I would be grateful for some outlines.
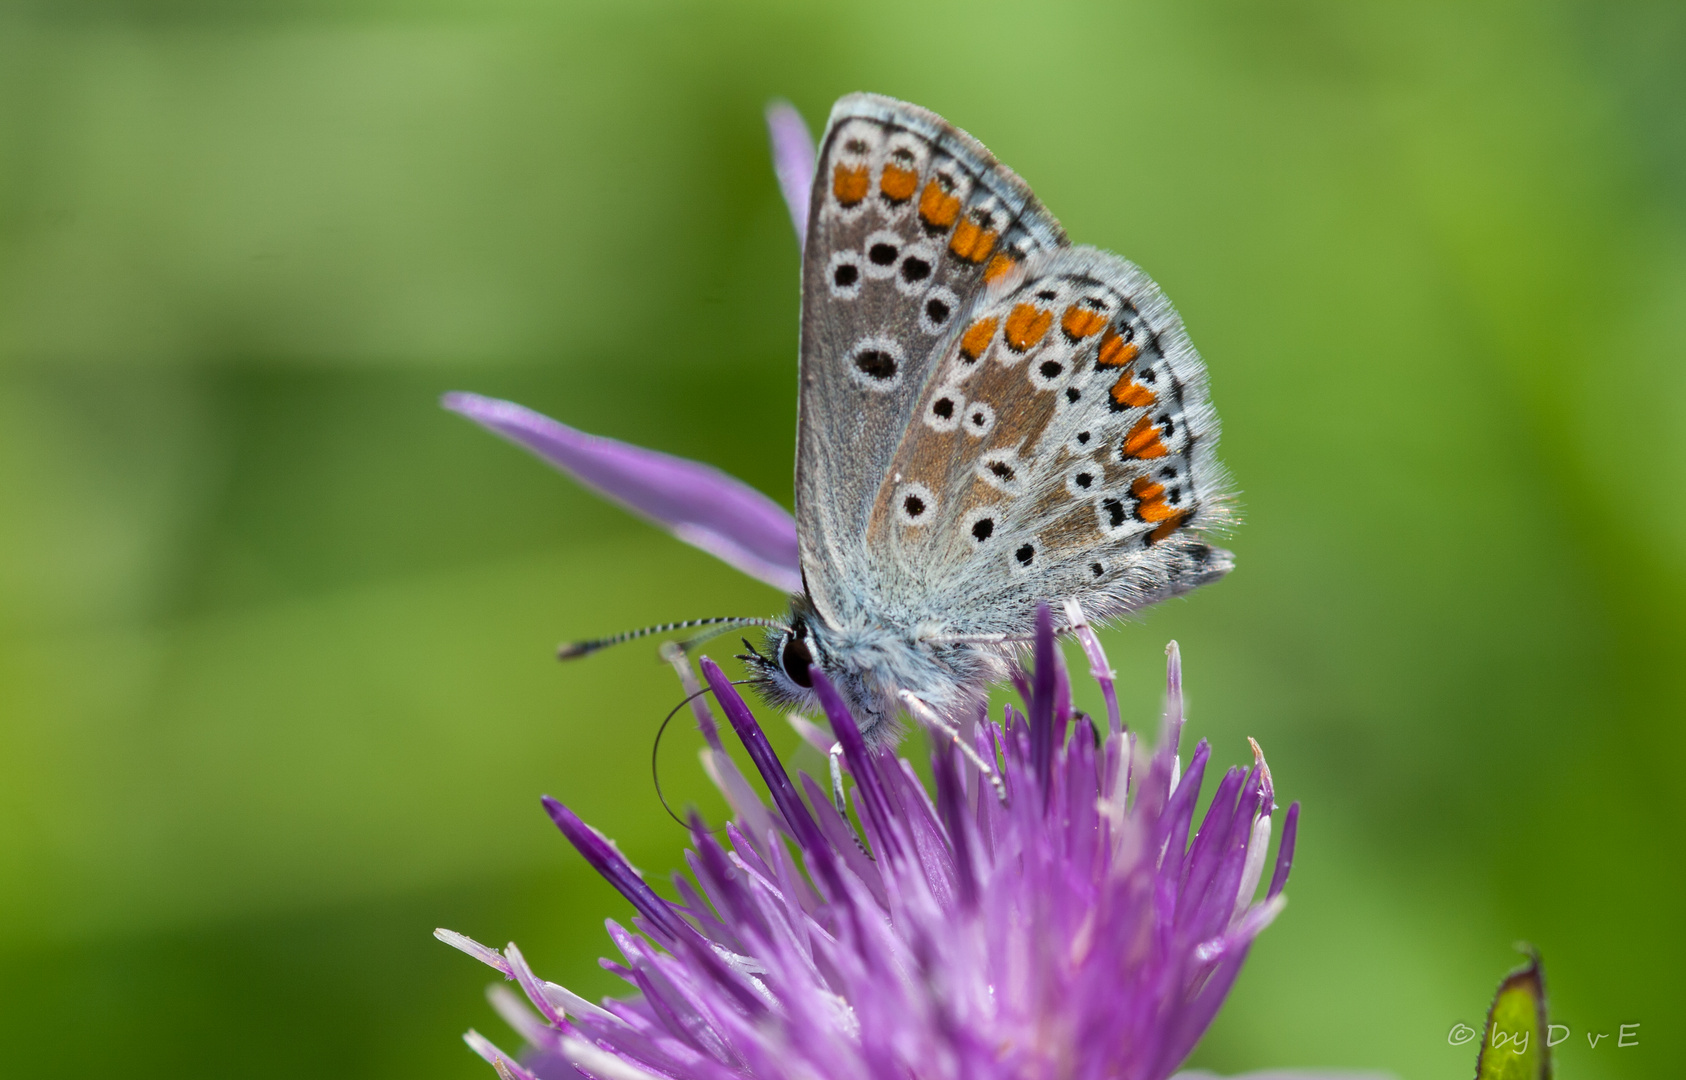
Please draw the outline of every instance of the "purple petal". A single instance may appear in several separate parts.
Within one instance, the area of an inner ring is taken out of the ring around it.
[[[1118,732],[1123,730],[1114,682],[1116,674],[1110,667],[1098,636],[1089,624],[1078,602],[1074,599],[1068,599],[1064,605],[1067,618],[1090,664],[1090,673],[1100,686],[1107,707],[1110,732]]]
[[[1202,1070],[1193,1070],[1176,1073],[1170,1080],[1395,1080],[1392,1074],[1368,1071],[1305,1069],[1276,1069],[1239,1074],[1227,1078]]]
[[[972,863],[969,825],[964,812],[965,799],[957,753],[949,742],[937,742],[933,751],[932,766],[938,794],[938,808],[951,841],[954,855],[954,871],[961,903],[968,911],[975,906],[977,898],[976,873]]]
[[[1271,882],[1267,894],[1267,898],[1273,898],[1281,892],[1287,881],[1292,865],[1297,836],[1297,829],[1300,805],[1296,799],[1290,806],[1287,813]]]
[[[1035,668],[1031,682],[1031,692],[1027,703],[1032,745],[1034,774],[1042,788],[1045,802],[1050,793],[1052,764],[1055,739],[1054,708],[1056,674],[1053,655],[1055,649],[1051,615],[1047,604],[1041,604],[1037,610],[1034,649]]]
[[[713,751],[724,751],[714,718],[684,650],[676,646],[664,646],[662,656],[674,669],[687,695],[699,731]]]
[[[761,728],[734,687],[710,658],[703,657],[700,665],[705,678],[768,788],[774,802],[800,844],[827,876],[829,884],[835,884],[830,846],[805,806]]]
[[[580,819],[566,806],[549,796],[542,796],[541,801],[551,819],[586,860],[641,913],[675,942],[686,939],[692,931],[661,897],[652,890],[613,845]]]
[[[1192,823],[1193,810],[1200,791],[1209,754],[1209,744],[1203,738],[1195,748],[1188,771],[1182,777],[1175,792],[1171,795],[1159,817],[1158,826],[1164,830],[1166,859],[1172,867],[1180,867],[1187,855],[1186,846]]]
[[[813,812],[815,820],[831,846],[849,869],[861,880],[881,906],[887,904],[882,875],[877,864],[868,858],[852,826],[833,806],[827,793],[805,772],[799,775]]]
[[[469,393],[450,393],[443,398],[443,405],[533,452],[592,489],[755,578],[790,593],[801,591],[801,575],[795,522],[785,510],[768,497],[711,466],[581,432],[521,406]]]
[[[463,1037],[465,1042],[484,1060],[519,1080],[534,1080],[533,1076],[516,1061],[471,1028]]]
[[[564,1015],[556,1010],[543,992],[542,984],[533,973],[516,945],[512,942],[506,947],[505,954],[516,979],[533,1007],[541,1013],[549,1023],[560,1028],[564,1022]]]
[[[787,204],[800,247],[805,244],[808,211],[815,168],[815,146],[808,129],[799,112],[786,101],[774,101],[766,108],[766,119],[772,146],[774,168],[782,193]]]
[[[886,794],[855,720],[828,677],[817,666],[809,669],[814,692],[825,712],[859,788],[859,799],[865,820],[875,839],[890,853],[900,853],[891,825],[891,812]]]
[[[1166,646],[1167,664],[1166,701],[1164,716],[1164,732],[1162,738],[1163,745],[1174,753],[1178,750],[1184,721],[1184,710],[1180,648],[1174,639]]]
[[[481,944],[462,934],[443,928],[439,928],[434,931],[434,938],[479,960],[483,963],[498,970],[509,978],[514,978],[514,971],[506,959],[496,950]]]

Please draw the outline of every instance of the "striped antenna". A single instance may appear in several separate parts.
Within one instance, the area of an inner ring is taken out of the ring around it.
[[[653,635],[704,627],[708,629],[681,642],[681,647],[688,652],[696,646],[720,634],[740,627],[751,626],[772,627],[785,625],[776,619],[751,617],[716,617],[666,623],[601,638],[561,644],[557,651],[558,660],[567,660],[582,657],[612,646]]]

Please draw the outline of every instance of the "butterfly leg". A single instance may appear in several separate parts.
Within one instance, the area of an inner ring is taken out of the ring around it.
[[[1101,687],[1108,712],[1109,730],[1114,733],[1121,732],[1123,728],[1115,688],[1115,672],[1111,669],[1098,637],[1092,628],[1077,598],[1068,598],[1065,602],[1065,613],[1068,624],[1080,643],[1090,666],[1090,672]]]
[[[898,696],[911,714],[931,728],[947,736],[953,744],[994,788],[999,801],[1005,805],[1007,799],[1005,785],[995,770],[970,746],[962,739],[958,728],[942,717],[926,703],[911,692],[902,689]]]
[[[840,742],[833,744],[829,753],[829,768],[834,806],[847,823],[848,817],[848,808],[842,784],[841,762],[843,754],[843,749]],[[850,834],[858,850],[870,859],[873,857],[860,836],[851,829]]]
[[[1030,643],[1035,641],[1034,634],[981,634],[977,635],[936,635],[921,639],[934,644],[949,645],[963,644],[982,645],[996,645],[1016,643]]]
[[[841,762],[843,750],[840,742],[832,744],[829,754],[829,768],[834,804],[840,815],[847,819],[847,804],[843,788],[842,779]]]

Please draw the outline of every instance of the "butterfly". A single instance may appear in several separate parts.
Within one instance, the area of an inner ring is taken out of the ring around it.
[[[795,522],[792,536],[771,500],[706,467],[585,435],[505,403],[456,394],[447,404],[539,452],[583,480],[755,575],[795,592],[785,618],[701,620],[649,629],[759,623],[766,639],[742,657],[763,697],[790,708],[815,709],[812,667],[824,672],[851,708],[869,744],[895,741],[898,716],[911,705],[956,723],[975,712],[1032,634],[1040,607],[1064,614],[1068,632],[1079,619],[1112,619],[1218,579],[1233,567],[1233,556],[1205,539],[1232,522],[1227,476],[1215,456],[1219,430],[1204,367],[1175,311],[1152,280],[1127,259],[1071,242],[1025,183],[971,136],[924,108],[876,94],[853,94],[836,102],[816,155],[804,218]],[[564,655],[580,655],[649,630],[564,647]]]

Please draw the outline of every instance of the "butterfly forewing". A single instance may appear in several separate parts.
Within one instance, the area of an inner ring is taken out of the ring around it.
[[[957,633],[1016,633],[1028,627],[1037,605],[1074,597],[1099,618],[1117,614],[1208,581],[1228,570],[1228,556],[1199,541],[1196,530],[1224,524],[1223,474],[1214,457],[1218,420],[1209,403],[1205,372],[1174,311],[1147,275],[1121,258],[1086,247],[1033,253],[1018,271],[984,288],[932,367],[898,447],[883,472],[867,530],[867,545],[903,584],[887,583],[888,592],[931,598],[932,610],[900,612],[903,618],[940,618]]]
[[[972,138],[923,109],[874,95],[853,95],[837,103],[820,148],[804,255],[797,495],[803,566],[810,594],[822,614],[833,621],[858,613],[853,598],[879,593],[882,573],[896,574],[866,542],[871,518],[892,463],[937,364],[947,354],[986,288],[1022,277],[1026,260],[1067,243],[1061,229],[1024,184]]]

